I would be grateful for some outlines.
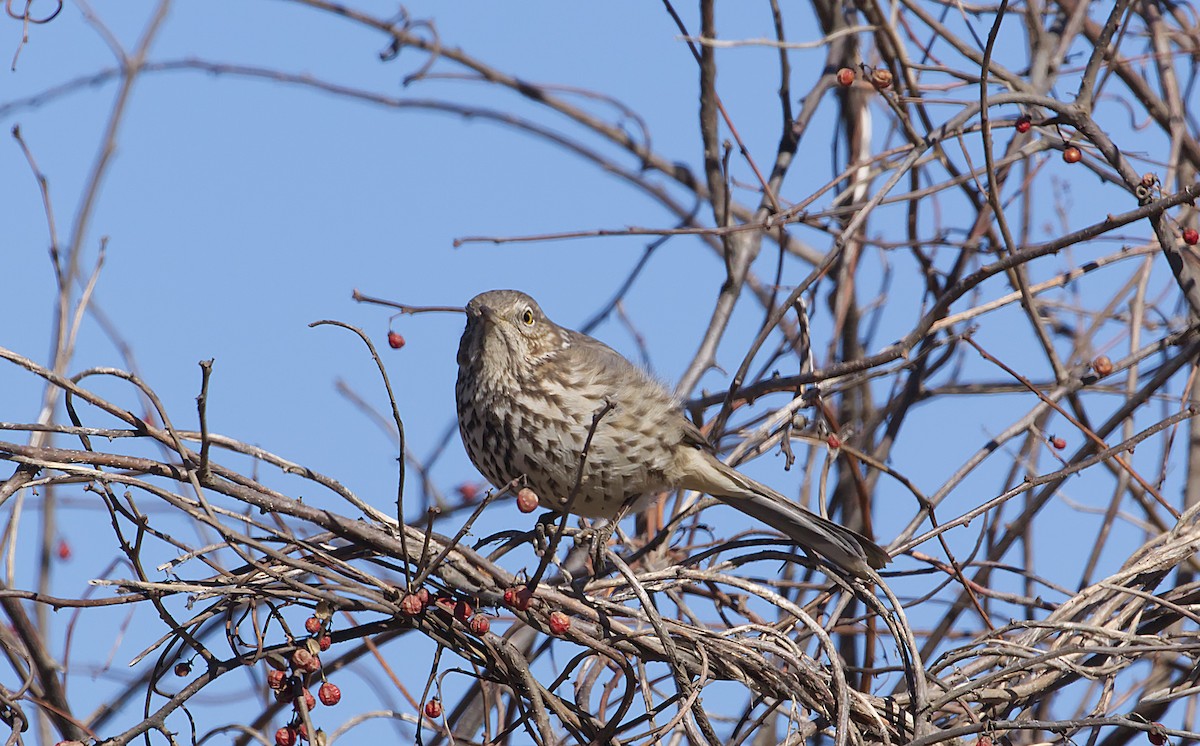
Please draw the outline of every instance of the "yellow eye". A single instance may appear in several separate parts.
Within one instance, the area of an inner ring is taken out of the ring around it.
[[[523,323],[527,326],[532,326],[535,320],[533,312],[530,308],[526,308],[523,313],[521,319]]]

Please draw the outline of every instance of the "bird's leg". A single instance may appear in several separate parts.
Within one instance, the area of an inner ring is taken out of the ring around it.
[[[549,548],[550,542],[550,537],[556,529],[554,525],[560,514],[552,511],[547,511],[539,515],[530,534],[534,548],[535,553],[543,557],[545,553]]]
[[[634,496],[625,500],[615,513],[601,525],[592,528],[591,551],[594,577],[604,577],[611,569],[606,558],[606,553],[613,534],[619,531],[620,523],[639,500],[641,496]]]
[[[589,544],[589,552],[592,562],[592,577],[602,577],[607,571],[606,553],[608,544],[617,525],[615,519],[609,519],[604,523],[598,526],[594,526],[590,529]]]

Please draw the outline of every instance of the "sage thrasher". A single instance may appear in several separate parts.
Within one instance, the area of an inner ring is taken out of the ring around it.
[[[785,534],[803,548],[817,552],[853,575],[866,576],[871,568],[881,568],[891,559],[884,550],[858,533],[820,517],[719,461],[705,437],[684,415],[677,401],[664,387],[613,349],[589,336],[554,324],[529,295],[513,290],[494,290],[478,295],[467,304],[467,323],[458,349],[457,408],[460,433],[471,461],[488,480],[501,489],[519,478],[548,506],[563,511],[574,489],[576,493],[570,512],[587,517],[614,518],[625,506],[664,490],[680,488],[705,492]],[[590,433],[592,439],[581,471],[582,452]]]

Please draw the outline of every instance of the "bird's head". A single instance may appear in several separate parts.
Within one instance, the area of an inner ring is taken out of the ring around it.
[[[460,347],[459,364],[466,362],[464,356],[487,356],[489,364],[504,365],[523,368],[535,366],[568,345],[563,330],[547,318],[537,303],[527,294],[513,290],[493,290],[476,295],[466,306],[467,322]]]

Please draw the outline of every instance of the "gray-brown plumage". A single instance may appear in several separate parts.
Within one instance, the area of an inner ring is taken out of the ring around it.
[[[546,506],[563,508],[575,484],[581,453],[595,416],[608,402],[614,405],[597,424],[571,512],[587,517],[613,517],[626,502],[667,489],[685,488],[707,493],[789,536],[797,543],[860,577],[890,561],[886,552],[865,537],[814,514],[719,461],[700,431],[684,417],[678,403],[665,388],[614,350],[587,335],[560,327],[547,318],[533,298],[514,290],[495,290],[475,296],[467,306],[467,323],[459,346],[456,394],[460,432],[470,459],[486,478],[500,488],[521,477]]]

